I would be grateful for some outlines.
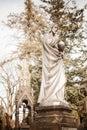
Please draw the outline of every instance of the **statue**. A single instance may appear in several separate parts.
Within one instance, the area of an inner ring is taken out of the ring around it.
[[[42,64],[42,80],[40,90],[38,101],[38,102],[40,106],[44,106],[61,105],[68,105],[67,101],[65,101],[64,96],[64,90],[66,82],[66,78],[65,73],[63,59],[63,54],[64,46],[65,48],[64,42],[61,41],[60,43],[57,32],[55,35],[56,30],[54,33],[53,31],[55,30],[52,30],[49,34],[45,34],[43,37],[43,44],[42,57],[43,55]]]

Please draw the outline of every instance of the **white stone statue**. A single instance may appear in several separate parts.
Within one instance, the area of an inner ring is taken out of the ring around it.
[[[66,80],[65,72],[64,67],[63,58],[63,54],[64,46],[65,46],[63,42],[59,42],[58,36],[57,34],[53,35],[53,33],[48,33],[50,34],[45,34],[43,37],[43,48],[42,55],[43,57],[42,64],[43,62],[42,67],[42,80],[40,90],[38,101],[38,103],[41,105],[39,106],[44,106],[61,105],[68,105],[68,104],[64,99],[64,91]]]

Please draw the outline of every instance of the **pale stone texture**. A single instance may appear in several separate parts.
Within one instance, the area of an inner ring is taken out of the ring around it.
[[[43,61],[42,70],[42,80],[41,85],[40,92],[38,100],[38,104],[39,102],[41,106],[45,106],[58,105],[65,105],[69,104],[64,100],[64,91],[66,80],[65,72],[64,68],[63,57],[64,44],[63,42],[59,42],[58,37],[58,35],[53,36],[51,32],[50,34],[45,34],[45,36],[43,38],[43,51],[42,49],[43,55],[42,53],[43,58],[42,63]]]

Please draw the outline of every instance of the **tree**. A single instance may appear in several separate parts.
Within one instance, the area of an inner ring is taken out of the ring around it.
[[[40,12],[39,8],[35,5],[34,4],[31,0],[25,0],[25,12],[23,12],[20,14],[9,14],[8,17],[7,24],[6,22],[7,26],[8,26],[12,28],[16,27],[17,28],[20,30],[21,30],[25,33],[26,37],[26,39],[30,40],[29,39],[32,41],[33,40],[37,41],[35,40],[39,41],[40,39],[40,35],[39,37],[40,33],[40,29],[41,31],[45,26],[45,22],[42,15],[40,14],[43,12]]]
[[[15,71],[15,67],[13,67],[14,65],[13,66],[11,62],[9,63],[10,62],[6,63],[2,66],[0,68],[0,82],[2,89],[4,92],[5,93],[1,96],[0,97],[1,100],[4,107],[6,114],[7,112],[9,116],[12,116],[15,112],[15,94],[18,86],[18,82],[17,71]]]
[[[35,76],[35,73],[37,73],[38,67],[39,66],[41,65],[41,48],[42,42],[41,37],[42,33],[41,33],[44,29],[46,25],[45,26],[45,21],[41,14],[43,12],[39,12],[39,11],[38,7],[34,5],[35,4],[30,1],[31,0],[27,0],[25,1],[25,5],[26,7],[25,12],[24,12],[20,15],[15,14],[11,14],[8,16],[8,20],[7,25],[11,27],[12,28],[16,27],[17,28],[23,31],[24,31],[26,38],[25,42],[18,45],[18,51],[14,52],[18,55],[19,59],[22,59],[26,57],[27,55],[28,57],[30,66],[28,67],[30,68],[33,68],[33,70],[31,69],[32,73],[32,80],[31,82],[35,84],[32,84],[32,87],[38,86],[35,83],[36,81],[38,85],[38,77],[40,80],[40,77]],[[34,64],[36,65],[32,65],[32,63]],[[36,96],[36,91],[35,94]],[[40,76],[39,74],[38,76]]]
[[[47,13],[50,14],[50,19],[56,26],[57,24],[57,26],[59,33],[59,39],[65,42],[69,40],[69,41],[73,39],[77,39],[82,38],[82,31],[83,15],[83,11],[85,10],[81,9],[78,9],[76,6],[76,2],[73,0],[71,2],[71,0],[66,3],[64,0],[41,0],[44,2],[49,4],[49,7],[47,4],[47,7],[42,7],[46,10],[45,11],[49,12]]]

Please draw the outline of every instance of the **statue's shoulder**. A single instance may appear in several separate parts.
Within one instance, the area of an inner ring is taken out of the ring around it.
[[[52,34],[48,33],[45,33],[43,36],[43,41],[47,43],[48,43],[52,42],[53,38]]]

